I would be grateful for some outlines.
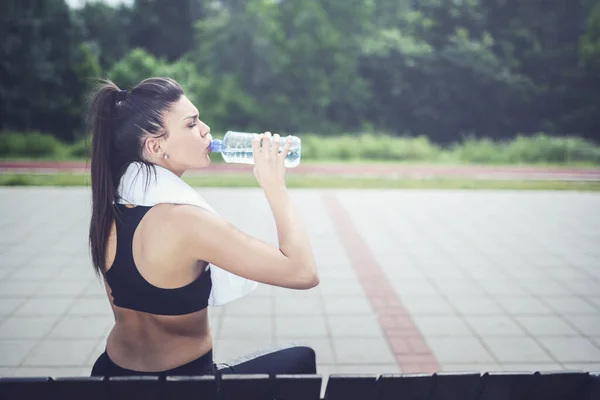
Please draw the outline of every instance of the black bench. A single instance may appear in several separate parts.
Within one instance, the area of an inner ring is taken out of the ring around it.
[[[101,377],[27,377],[0,378],[0,400],[28,400],[41,399],[64,400],[157,400],[161,399],[200,400],[320,400],[322,377],[318,375],[224,375],[218,385],[214,376],[183,377],[122,377],[106,379]],[[559,371],[549,372],[516,373],[511,372],[461,373],[450,372],[431,374],[344,375],[332,374],[328,380],[325,392],[325,399],[332,400],[559,400],[600,400],[600,372]]]

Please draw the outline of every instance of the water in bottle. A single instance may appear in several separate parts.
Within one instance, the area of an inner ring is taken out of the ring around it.
[[[222,140],[214,139],[211,143],[210,148],[212,152],[220,152],[225,162],[231,163],[254,164],[252,142],[254,137],[253,133],[238,132],[228,131]],[[295,167],[300,164],[301,152],[301,143],[300,138],[291,135],[290,149],[285,161],[285,166],[289,168]],[[285,145],[287,138],[282,136],[280,139],[280,153]]]

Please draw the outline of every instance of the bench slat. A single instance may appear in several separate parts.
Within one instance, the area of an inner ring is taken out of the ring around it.
[[[328,400],[366,400],[375,399],[376,384],[378,376],[374,375],[353,375],[331,374],[329,378],[325,392],[325,398]]]
[[[586,397],[582,398],[585,400],[593,400],[600,399],[600,370],[595,372],[590,372],[589,375],[590,377],[587,389]]]
[[[242,375],[232,374],[223,374],[220,383],[221,399],[224,400],[236,400],[240,399],[249,400],[272,400],[271,389],[271,385],[269,375],[265,374],[246,374]]]
[[[477,400],[515,400],[528,399],[528,395],[532,390],[535,384],[535,377],[533,373],[522,372],[518,373],[508,372],[487,372],[482,377],[482,385],[480,394]]]
[[[131,377],[110,377],[108,383],[111,400],[161,400],[165,397],[163,395],[164,387],[158,376],[133,376]]]
[[[106,400],[110,399],[107,384],[106,386],[104,377],[57,377],[53,379],[56,395],[59,400],[78,400],[82,399],[91,400]]]
[[[583,397],[590,378],[589,374],[577,371],[557,371],[555,372],[547,372],[537,373],[534,380],[535,386],[530,398],[532,400],[562,400],[579,399]]]
[[[275,375],[274,390],[275,399],[280,400],[320,400],[320,394],[322,382],[322,377],[319,375]]]
[[[479,390],[481,377],[480,373],[462,372],[463,373],[453,372],[440,372],[433,375],[433,390],[428,400],[459,400],[474,399]]]
[[[194,399],[211,400],[217,400],[217,393],[216,380],[214,376],[168,376],[165,381],[166,399],[189,400]]]
[[[5,400],[41,399],[55,399],[55,398],[52,386],[52,379],[49,377],[7,377],[3,378],[0,378],[0,399]]]
[[[377,382],[376,395],[376,400],[428,400],[433,388],[433,376],[429,374],[383,374]]]

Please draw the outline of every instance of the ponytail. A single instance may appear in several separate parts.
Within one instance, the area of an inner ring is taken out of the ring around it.
[[[113,203],[115,202],[117,187],[113,150],[113,135],[116,121],[115,108],[116,98],[120,90],[114,83],[107,80],[101,82],[92,96],[88,116],[88,129],[92,136],[91,165],[92,215],[90,224],[89,237],[93,266],[98,276],[104,273],[106,245],[114,217]]]
[[[183,96],[183,90],[177,82],[168,78],[148,78],[132,88],[130,93],[119,89],[111,80],[102,80],[90,98],[90,105],[87,120],[88,130],[92,137],[91,164],[92,214],[89,229],[89,241],[94,270],[99,275],[104,275],[106,258],[106,246],[113,220],[119,216],[114,205],[118,199],[117,189],[122,176],[131,162],[140,162],[149,168],[154,169],[155,165],[144,159],[143,144],[147,136],[158,137],[166,136],[163,117],[165,112]]]

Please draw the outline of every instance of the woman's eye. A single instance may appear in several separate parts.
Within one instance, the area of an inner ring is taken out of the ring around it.
[[[194,124],[190,124],[189,127],[190,128],[192,128],[198,125],[195,123]]]

